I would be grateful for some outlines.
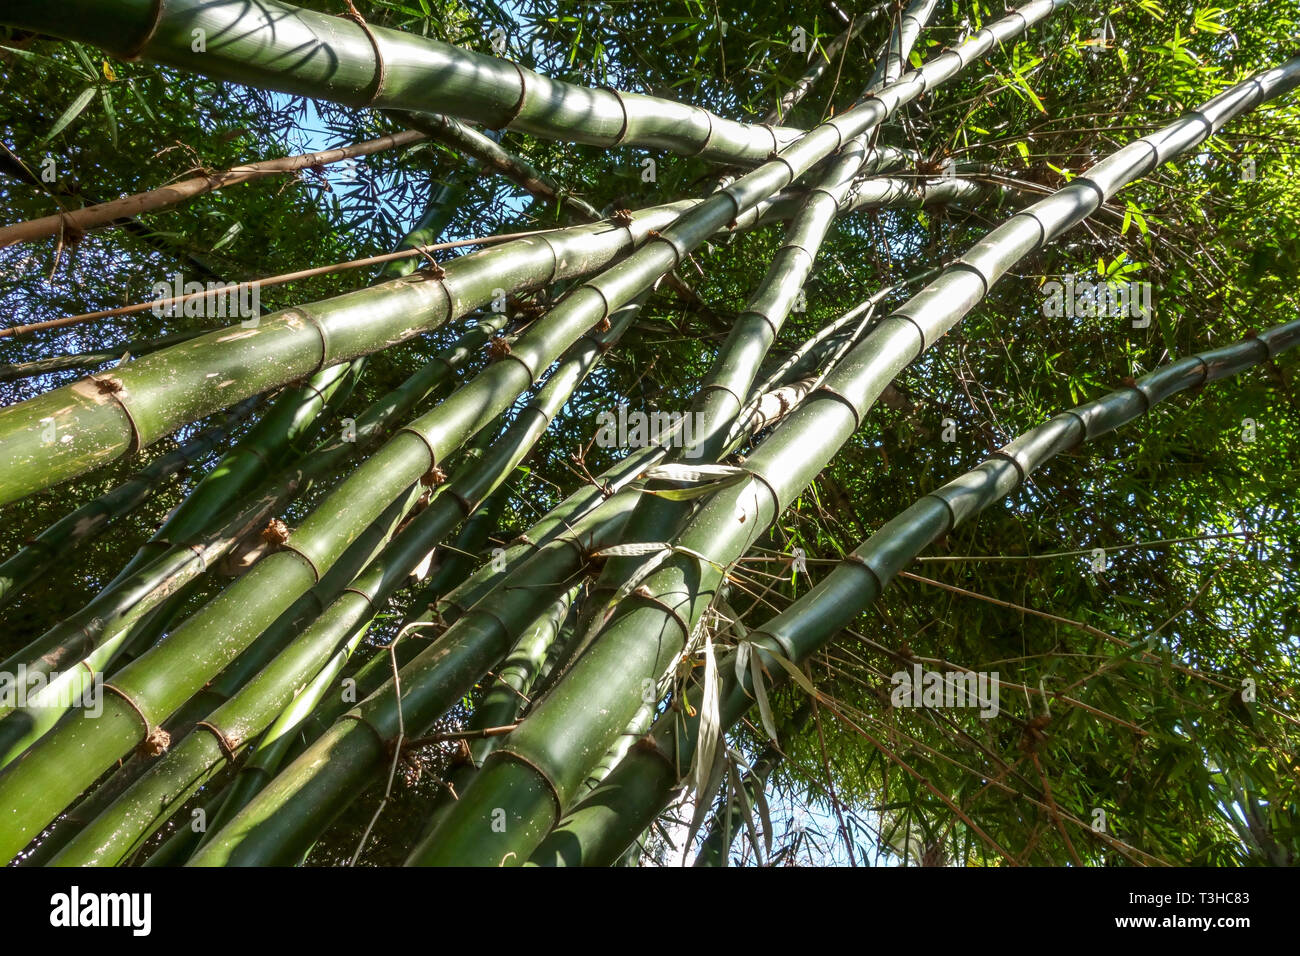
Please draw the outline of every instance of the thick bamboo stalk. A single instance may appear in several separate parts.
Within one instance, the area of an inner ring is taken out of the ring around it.
[[[158,351],[97,376],[87,378],[0,411],[0,506],[147,446],[176,428],[257,394],[314,375],[330,367],[397,344],[478,309],[506,295],[599,270],[642,243],[650,231],[665,227],[692,202],[650,208],[634,214],[630,226],[603,224],[574,227],[503,244],[449,262],[440,278],[428,271],[260,318],[255,327],[230,326]]]
[[[431,39],[308,10],[272,0],[169,0],[161,9],[151,0],[71,0],[56,9],[35,0],[10,0],[1,14],[4,23],[98,46],[117,56],[149,60],[218,79],[331,101],[354,107],[443,112],[493,128],[518,130],[547,138],[604,146],[620,145],[659,148],[715,161],[756,164],[797,136],[799,131],[740,123],[674,100],[607,89],[590,89],[547,78],[515,63],[463,50]],[[204,31],[204,50],[193,51],[195,29]]]
[[[537,288],[559,278],[584,275],[608,265],[700,201],[690,200],[634,212],[631,226],[581,226],[502,244],[449,262],[442,280],[425,272],[262,318],[256,328],[230,327],[209,332],[176,346],[152,353],[113,371],[74,383],[0,411],[0,505],[75,476],[149,444],[183,424],[205,416],[249,397],[435,329],[510,292]],[[798,194],[788,194],[746,208],[729,222],[719,217],[717,229],[745,229],[790,215]],[[868,185],[847,200],[853,209],[909,201],[909,186],[899,183]],[[213,388],[212,375],[225,377]]]
[[[483,731],[514,724],[525,709],[531,692],[557,654],[557,645],[573,639],[573,625],[565,625],[580,587],[574,587],[552,604],[525,630],[500,666],[496,668],[465,729],[483,735],[468,743],[454,761],[443,781],[441,789],[430,810],[426,830],[468,785],[473,776],[502,736]]]
[[[492,642],[503,639],[493,628],[479,625],[455,630],[456,624],[471,614],[481,601],[488,614],[516,588],[553,590],[563,584],[577,547],[580,557],[616,541],[635,496],[619,491],[665,454],[663,447],[650,445],[636,450],[565,499],[508,548],[425,611],[418,600],[398,631],[409,634],[397,647],[404,688],[415,678],[403,657],[410,643],[441,628],[452,627],[411,660],[420,659],[426,703],[426,726],[472,686],[491,665],[484,663],[480,672],[473,669],[494,653]],[[314,818],[312,812],[286,811],[297,818],[295,826],[264,837],[238,851],[242,858],[299,860],[328,822],[360,792],[371,769],[385,757],[383,745],[367,749],[365,740],[352,741],[361,756],[344,766],[327,767],[316,757],[302,756],[291,772],[295,783],[254,800],[240,826],[256,828],[254,821],[284,813],[285,803],[327,807],[328,811]],[[397,722],[394,696],[375,693],[380,685],[367,685],[390,722]],[[386,655],[362,668],[391,689]],[[403,713],[413,726],[420,726],[410,700],[403,698]],[[323,741],[311,744],[310,753],[331,746]],[[541,580],[529,583],[530,574]],[[329,777],[318,773],[329,768]]]
[[[151,497],[167,479],[198,463],[218,449],[226,439],[262,402],[255,396],[235,407],[219,422],[205,429],[174,451],[158,457],[132,478],[69,513],[36,536],[32,541],[0,565],[0,607],[9,602],[76,545],[99,534],[115,519],[129,513]]]
[[[249,499],[216,522],[217,528],[198,539],[181,540],[154,561],[103,592],[86,607],[16,653],[2,667],[25,661],[29,670],[62,673],[56,690],[63,701],[108,665],[146,615],[214,565],[240,541],[263,526],[294,494],[304,492],[342,465],[366,452],[408,411],[446,380],[458,366],[480,350],[494,333],[506,325],[506,315],[491,315],[407,379],[404,384],[368,408],[355,422],[355,434],[345,434],[319,446],[303,465],[286,468],[263,484]],[[9,714],[0,724],[0,765],[9,761],[53,725],[60,712],[45,708],[29,714]]]
[[[364,364],[363,358],[322,370],[303,385],[285,390],[243,439],[226,453],[197,483],[187,496],[106,587],[110,588],[161,554],[209,529],[217,518],[274,469],[299,456],[320,427],[322,415],[348,398]]]
[[[1124,387],[1055,417],[1026,432],[972,470],[928,494],[878,530],[803,597],[746,636],[766,658],[766,669],[774,684],[786,680],[786,672],[772,656],[801,663],[832,640],[872,603],[903,568],[932,542],[1011,493],[1054,456],[1122,427],[1172,396],[1242,372],[1300,345],[1299,319],[1231,345],[1196,354],[1168,364]],[[613,771],[599,791],[573,808],[533,855],[530,863],[544,865],[610,865],[662,808],[692,762],[699,720],[675,715],[657,722],[646,742]],[[737,682],[736,669],[720,663],[719,673],[727,675],[720,693],[723,727],[729,727],[748,711],[754,700],[748,673]]]
[[[527,857],[557,819],[556,808],[570,805],[593,752],[602,752],[637,707],[639,681],[658,675],[676,656],[722,581],[724,570],[740,557],[827,463],[890,381],[968,312],[1015,262],[1086,218],[1119,187],[1205,139],[1234,116],[1300,84],[1300,56],[1233,87],[1175,123],[1118,151],[1053,195],[1008,220],[889,317],[849,353],[819,391],[801,405],[743,465],[749,477],[714,494],[674,543],[674,554],[617,608],[601,635],[568,675],[491,757],[465,797],[446,816],[418,862],[492,865]],[[485,808],[501,808],[511,822],[503,834],[483,825]]]
[[[175,206],[201,195],[233,185],[372,154],[426,140],[428,135],[418,131],[407,130],[368,141],[316,152],[262,161],[190,178],[145,192],[33,220],[0,227],[0,248],[17,243],[68,232],[85,233],[123,219]]]
[[[390,465],[375,466],[385,460],[383,450],[337,488],[292,536],[285,550],[270,554],[155,647],[114,675],[102,714],[79,736],[76,715],[34,746],[0,778],[0,793],[8,780],[17,791],[23,789],[23,769],[55,759],[63,741],[78,740],[80,751],[77,778],[86,785],[131,744],[129,716],[135,716],[134,743],[154,732],[141,729],[140,716],[158,726],[218,670],[246,648],[311,582],[306,575],[320,575],[389,502],[433,468],[430,437],[418,441],[425,460],[413,477],[389,466],[410,459],[399,437],[387,445]],[[568,361],[562,362],[537,398],[512,426],[511,439],[493,447],[490,461],[460,474],[389,548],[394,556],[353,583],[294,645],[316,648],[344,628],[354,628],[369,617],[446,532],[475,509],[513,469],[575,387],[631,321],[638,307],[632,304],[613,316],[608,332],[588,335]],[[434,437],[449,417],[455,424],[437,458],[438,462],[481,427],[485,414],[500,414],[510,402],[488,372],[474,380],[487,385],[470,391],[485,395],[496,411],[486,412],[481,404],[460,422],[446,412],[456,396],[408,428],[432,427]],[[291,691],[311,677],[294,670],[292,679],[279,674],[258,688],[260,731],[287,702],[270,696]],[[121,840],[138,836],[131,825],[106,825],[114,840],[94,826],[95,837],[78,837],[77,844],[122,849]],[[72,772],[61,792],[45,791],[47,801],[41,810],[29,804],[30,817],[62,809],[57,800],[71,801]],[[237,735],[210,717],[217,753],[233,751]],[[131,806],[148,806],[146,821],[155,819],[159,800],[153,795]],[[518,368],[513,362],[493,365],[487,371]],[[359,502],[359,487],[370,493],[370,501]],[[240,713],[241,733],[252,719]],[[140,814],[123,811],[130,820],[140,822]],[[196,777],[188,763],[183,780]],[[312,659],[313,674],[324,661]],[[543,329],[540,324],[520,344]],[[286,659],[282,654],[267,670]]]
[[[821,245],[854,186],[867,195],[875,188],[886,196],[892,195],[888,181],[870,180],[855,185],[855,177],[868,161],[870,147],[865,130],[849,140],[820,172],[785,231],[783,242],[706,374],[689,411],[695,423],[693,438],[673,458],[690,465],[718,462],[761,365],[792,310],[796,308]],[[691,504],[659,496],[645,496],[629,521],[628,533],[632,540],[661,540],[672,537],[690,512]],[[923,21],[933,12],[936,0],[913,0],[887,44],[863,98],[879,91],[890,76],[888,51],[907,56]],[[592,589],[595,600],[588,602],[581,629],[589,634],[607,610],[607,597],[623,591],[625,583],[645,561],[644,556],[628,556],[609,561]],[[909,198],[918,204],[927,199],[924,184],[911,184]],[[651,485],[657,490],[667,485]]]
[[[303,493],[349,462],[363,456],[411,410],[450,378],[454,371],[482,349],[509,322],[506,313],[492,313],[410,376],[403,384],[368,407],[355,419],[355,434],[345,434],[320,444],[302,464],[283,468],[216,523],[214,529],[201,537],[178,541],[149,564],[112,588],[106,588],[94,601],[1,663],[0,671],[25,662],[29,668],[67,671],[76,669],[76,662],[118,635],[186,583],[213,566],[240,541],[266,524],[295,494]]]
[[[389,742],[398,736],[399,719],[391,681],[347,714],[282,772],[193,857],[190,865],[260,865],[295,862],[341,809],[355,797],[359,787],[384,760]],[[542,611],[576,582],[591,552],[614,543],[607,535],[622,525],[609,519],[626,513],[630,497],[617,494],[593,510],[587,519],[544,545],[511,575],[509,586],[493,591],[454,623],[427,649],[401,670],[401,720],[407,728],[426,728],[499,660]]]

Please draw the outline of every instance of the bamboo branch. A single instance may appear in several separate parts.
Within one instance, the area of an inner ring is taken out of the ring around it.
[[[81,235],[124,219],[175,206],[207,193],[234,185],[372,154],[426,140],[426,134],[416,131],[404,131],[364,142],[317,152],[261,161],[218,172],[208,173],[145,192],[0,228],[0,248],[22,242],[60,234]]]

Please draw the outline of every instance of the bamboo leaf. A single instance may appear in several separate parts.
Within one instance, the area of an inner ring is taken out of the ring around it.
[[[763,671],[759,657],[756,653],[749,656],[749,668],[755,696],[759,709],[762,724],[770,740],[777,741],[778,736],[767,693]],[[748,643],[741,646],[748,648]]]
[[[51,140],[66,128],[89,104],[97,92],[96,87],[92,86],[84,90],[56,120],[49,132],[43,137],[42,141],[47,142]]]
[[[798,686],[815,699],[820,696],[811,681],[802,669],[792,661],[780,655],[773,655],[774,659],[783,667]]]

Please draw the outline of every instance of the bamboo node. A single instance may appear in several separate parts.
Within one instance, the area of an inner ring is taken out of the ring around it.
[[[1132,376],[1125,376],[1121,381],[1122,385],[1132,388],[1136,387],[1136,379]]]
[[[263,541],[274,546],[282,546],[289,538],[289,528],[283,520],[277,518],[272,520],[260,531],[260,536]]]
[[[611,324],[608,316],[604,316],[594,327],[594,330],[599,333],[604,333],[609,331],[611,327]]]
[[[511,347],[509,341],[503,336],[495,336],[488,342],[488,352],[490,360],[498,360],[511,354]]]
[[[122,392],[124,387],[120,381],[109,378],[95,379],[95,384],[98,391],[104,394],[116,394]]]
[[[428,488],[435,487],[444,483],[447,479],[447,475],[440,467],[435,464],[420,479],[421,484]]]
[[[1035,752],[1048,737],[1043,729],[1051,720],[1050,715],[1043,714],[1035,717],[1026,723],[1024,727],[1020,744],[1021,749],[1027,752]]]
[[[631,210],[625,208],[615,209],[610,218],[613,223],[617,226],[624,227],[630,227],[633,222],[633,216]]]
[[[529,320],[539,318],[547,312],[546,306],[536,301],[513,298],[511,303],[519,313]]]
[[[166,752],[170,746],[171,740],[170,734],[161,727],[157,727],[138,745],[137,752],[141,757],[150,758],[159,756]]]

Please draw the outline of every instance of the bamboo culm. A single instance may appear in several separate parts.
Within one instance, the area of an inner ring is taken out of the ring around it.
[[[578,385],[630,324],[640,305],[632,305],[615,315],[607,332],[587,336],[560,362],[535,400],[522,411],[499,441],[490,442],[496,431],[486,432],[484,457],[461,469],[385,550],[383,554],[334,599],[321,615],[247,685],[199,724],[195,733],[211,739],[191,746],[189,738],[142,777],[136,785],[71,841],[53,862],[73,864],[114,864],[129,855],[154,828],[192,792],[193,787],[176,785],[206,779],[222,761],[222,755],[237,752],[290,704],[294,692],[312,679],[339,649],[353,640],[445,533],[470,514],[510,475]]]

